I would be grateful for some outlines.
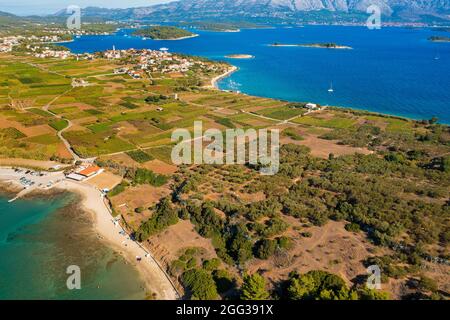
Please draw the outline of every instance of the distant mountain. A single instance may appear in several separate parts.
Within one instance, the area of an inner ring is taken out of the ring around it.
[[[13,14],[1,11],[0,12],[0,17],[14,18],[18,17]]]
[[[385,17],[395,20],[407,20],[411,21],[426,20],[450,20],[450,0],[182,0],[174,2],[146,7],[127,9],[107,9],[92,7],[84,9],[83,13],[85,17],[97,17],[105,19],[124,19],[166,21],[201,20],[208,20],[217,19],[221,20],[232,19],[259,19],[263,18],[283,20],[294,20],[310,16],[318,20],[333,17],[341,19],[367,16],[367,8],[373,4],[378,5]]]

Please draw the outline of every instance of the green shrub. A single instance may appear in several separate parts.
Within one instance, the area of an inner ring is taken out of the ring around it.
[[[183,273],[182,279],[183,285],[187,288],[190,295],[191,299],[196,300],[213,300],[217,299],[218,295],[216,284],[211,274],[206,271],[202,269],[192,269]]]

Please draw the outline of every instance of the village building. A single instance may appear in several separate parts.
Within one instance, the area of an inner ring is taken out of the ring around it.
[[[104,171],[105,170],[100,168],[100,167],[93,165],[94,166],[90,166],[82,170],[77,172],[77,174],[78,174],[85,177],[86,178],[88,178],[98,174]]]
[[[319,110],[321,109],[320,106],[316,105],[318,104],[311,103],[307,103],[305,106],[308,110],[313,111]]]

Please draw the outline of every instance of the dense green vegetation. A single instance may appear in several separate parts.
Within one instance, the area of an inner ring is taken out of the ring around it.
[[[185,295],[187,298],[204,300],[205,299],[217,299],[221,295],[225,294],[236,287],[235,280],[229,272],[221,268],[222,263],[219,258],[206,259],[202,259],[202,255],[206,249],[202,248],[188,248],[180,255],[178,259],[172,262],[169,271],[171,275],[180,279],[186,289]]]
[[[125,180],[123,180],[123,181],[112,189],[108,194],[109,197],[112,197],[117,195],[125,191],[126,187],[130,186],[129,185],[129,183]]]
[[[161,186],[167,183],[168,179],[167,177],[163,175],[155,174],[153,171],[141,168],[133,169],[135,168],[130,168],[127,172],[125,177],[131,180],[133,183],[138,184],[149,184],[155,186]]]
[[[252,275],[248,275],[244,276],[244,282],[242,286],[242,290],[241,299],[246,300],[267,300],[270,296],[269,292],[265,289],[266,285],[266,281],[262,276],[257,273]]]
[[[287,281],[286,298],[294,300],[369,300],[385,300],[389,299],[389,295],[385,292],[381,291],[371,290],[364,286],[356,287],[349,289],[342,278],[336,275],[323,271],[315,270],[304,274],[292,273]]]
[[[131,157],[134,160],[139,163],[144,163],[150,161],[154,159],[152,156],[141,150],[135,150],[137,151],[133,151],[127,152],[127,155]]]
[[[147,37],[156,40],[166,40],[177,39],[185,37],[190,37],[194,35],[194,34],[186,30],[171,26],[156,26],[154,27],[145,28],[136,30],[133,34],[138,36]]]
[[[214,280],[211,274],[201,269],[194,269],[186,271],[183,275],[183,283],[190,292],[191,299],[198,300],[213,300],[218,298],[218,294]]]
[[[145,241],[149,237],[163,230],[169,226],[178,223],[178,217],[177,212],[172,206],[169,199],[165,198],[156,205],[154,212],[151,218],[147,221],[142,224],[140,228],[136,231],[135,236],[140,242]]]
[[[356,300],[357,296],[355,292],[350,292],[344,281],[336,275],[321,271],[311,271],[303,275],[295,274],[290,276],[288,288],[287,287],[288,298],[295,300]]]
[[[68,124],[67,120],[53,120],[55,121],[51,121],[49,124],[51,127],[58,131],[60,131],[67,127],[68,125]]]
[[[417,273],[425,258],[436,257],[447,259],[445,248],[449,240],[449,229],[447,221],[450,212],[449,201],[450,156],[442,156],[442,150],[449,150],[449,128],[432,122],[422,124],[427,128],[414,135],[412,123],[399,119],[367,116],[372,124],[362,124],[356,127],[337,126],[323,137],[340,140],[344,143],[373,149],[378,152],[369,156],[359,154],[336,157],[332,155],[327,159],[319,159],[311,156],[307,147],[290,144],[282,146],[280,153],[281,164],[279,174],[270,177],[253,176],[249,173],[231,166],[226,168],[203,165],[180,173],[174,186],[175,200],[182,194],[189,195],[188,200],[181,202],[180,218],[191,220],[200,235],[212,239],[218,256],[227,264],[243,268],[252,258],[269,259],[283,257],[290,247],[290,239],[282,235],[289,226],[283,221],[286,215],[317,226],[323,226],[329,219],[348,221],[346,229],[351,232],[364,232],[374,244],[392,248],[396,253],[389,257],[380,257],[367,261],[367,265],[377,264],[381,267],[384,280],[388,277],[403,279]],[[292,276],[289,281],[289,298],[302,299],[387,299],[386,294],[359,287],[349,288],[337,276],[319,273]],[[214,202],[201,200],[197,193],[209,179],[220,173],[224,182],[242,184],[236,189],[250,193],[263,192],[267,199],[250,203],[243,203],[227,195]],[[375,125],[380,121],[388,122],[387,128],[383,129]],[[225,214],[225,218],[219,216],[214,210],[220,210]],[[302,231],[305,237],[311,236],[309,232]],[[347,121],[354,121],[349,118],[338,116]]]

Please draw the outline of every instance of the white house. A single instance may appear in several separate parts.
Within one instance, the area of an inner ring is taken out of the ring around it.
[[[320,108],[317,104],[311,103],[307,103],[305,107],[309,110],[320,110]]]

